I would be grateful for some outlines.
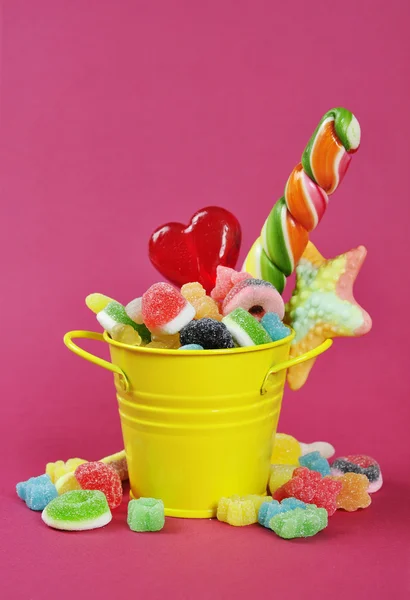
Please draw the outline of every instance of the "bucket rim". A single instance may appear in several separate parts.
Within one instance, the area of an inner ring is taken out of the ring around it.
[[[206,356],[242,354],[253,352],[259,352],[270,349],[274,349],[291,343],[296,335],[294,329],[288,326],[291,330],[291,334],[285,338],[277,341],[259,345],[225,349],[184,350],[182,354],[190,356]],[[103,336],[104,339],[109,345],[128,350],[138,353],[138,352],[143,353],[162,354],[170,356],[181,356],[182,353],[175,349],[149,348],[142,346],[135,346],[126,344],[113,340],[110,336],[107,331],[104,331]]]

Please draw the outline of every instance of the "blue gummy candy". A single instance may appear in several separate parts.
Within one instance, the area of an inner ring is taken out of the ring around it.
[[[317,451],[311,452],[299,458],[299,462],[301,466],[306,467],[311,470],[318,472],[324,477],[330,475],[330,469],[329,462]]]
[[[180,347],[179,350],[204,350],[203,346],[196,344],[192,343],[194,344],[187,344]]]
[[[287,512],[299,508],[305,509],[307,505],[303,502],[294,498],[286,498],[280,503],[275,500],[264,502],[261,506],[258,513],[258,523],[265,527],[269,529],[269,523],[273,517],[280,513]]]
[[[26,481],[18,483],[16,487],[16,491],[19,498],[25,501],[26,505],[32,510],[38,511],[42,511],[52,500],[58,496],[57,490],[48,475],[45,474],[37,477],[33,477]]]
[[[261,320],[261,324],[267,332],[273,341],[278,341],[284,338],[290,336],[291,332],[290,328],[283,324],[279,317],[277,313],[270,312],[265,314]]]

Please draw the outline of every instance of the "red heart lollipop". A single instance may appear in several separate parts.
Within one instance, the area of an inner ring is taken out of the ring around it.
[[[173,283],[179,286],[189,282],[199,281],[208,293],[214,288],[216,279],[216,269],[218,265],[234,268],[238,258],[241,242],[241,230],[239,222],[233,214],[221,207],[208,207],[200,210],[194,214],[188,226],[178,223],[169,223],[156,229],[149,240],[149,256],[152,263],[160,273]]]

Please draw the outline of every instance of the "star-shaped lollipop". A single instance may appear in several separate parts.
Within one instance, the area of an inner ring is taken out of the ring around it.
[[[310,241],[296,269],[296,285],[292,296],[286,307],[286,322],[292,326],[296,334],[291,346],[290,357],[296,357],[318,346],[326,339],[345,336],[354,337],[363,335],[370,331],[372,324],[371,317],[355,300],[353,294],[353,285],[367,254],[366,247],[360,246],[330,260],[325,259]],[[290,389],[297,390],[303,386],[315,361],[315,358],[288,369],[287,379]]]

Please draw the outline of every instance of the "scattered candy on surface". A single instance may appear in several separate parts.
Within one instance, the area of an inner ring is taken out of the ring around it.
[[[278,433],[274,436],[273,449],[271,459],[271,464],[278,465],[282,464],[287,465],[294,465],[298,466],[298,462],[302,452],[300,443],[292,436],[282,433]]]
[[[97,462],[89,462],[78,466],[75,472],[75,476],[80,485],[83,490],[98,490],[103,492],[106,496],[109,507],[113,509],[119,506],[122,500],[123,492],[121,480],[116,470],[108,464]]]
[[[68,473],[73,472],[78,466],[87,462],[86,460],[79,458],[72,458],[65,461],[60,460],[53,462],[47,463],[45,471],[48,476],[49,474],[50,480],[54,483],[62,476]]]
[[[314,451],[307,454],[299,458],[299,462],[300,466],[305,467],[313,471],[319,472],[323,477],[330,475],[330,467],[328,462],[318,451]]]
[[[347,455],[349,456],[337,458],[331,465],[331,471],[332,475],[342,475],[349,472],[366,475],[369,482],[368,492],[373,493],[379,490],[382,486],[383,482],[381,470],[379,464],[372,457],[365,455]]]
[[[320,508],[314,505],[308,505],[304,508],[296,508],[292,510],[278,513],[270,520],[269,527],[279,536],[285,539],[304,538],[313,536],[328,526],[328,513],[324,508]]]
[[[222,304],[227,295],[234,286],[241,281],[253,278],[250,274],[242,271],[240,272],[234,270],[228,267],[218,266],[217,269],[217,274],[215,286],[210,295],[214,300],[220,304]]]
[[[242,497],[235,495],[228,498],[224,497],[219,500],[217,511],[217,519],[220,521],[225,522],[233,526],[243,526],[252,524],[258,522],[258,514],[260,507],[266,500],[266,496],[249,495]]]
[[[81,487],[75,476],[74,472],[70,472],[58,478],[55,485],[58,495],[61,495],[66,493],[69,491],[81,489]]]
[[[293,465],[281,464],[273,464],[271,466],[269,482],[268,486],[271,494],[273,495],[276,490],[280,488],[292,478],[293,472],[298,466],[297,464]]]
[[[239,222],[233,214],[220,207],[211,206],[202,209],[194,214],[188,226],[178,223],[169,223],[156,229],[152,235],[149,244],[149,256],[152,263],[168,280],[179,286],[189,282],[198,281],[209,293],[215,285],[217,266],[235,267],[238,258],[241,242],[241,228]]]
[[[234,344],[233,339],[225,324],[208,318],[192,321],[181,330],[180,335],[180,341],[182,346],[193,344],[201,345],[205,349],[218,349],[233,348]]]
[[[181,350],[204,350],[204,349],[201,345],[197,344],[189,344],[182,346],[178,349]]]
[[[124,307],[118,302],[113,301],[108,304],[97,315],[97,319],[101,326],[110,334],[114,327],[119,324],[128,325],[135,329],[141,337],[144,342],[149,342],[151,338],[150,333],[145,325],[140,325],[131,320],[127,314]]]
[[[126,455],[124,450],[110,455],[103,458],[99,461],[112,467],[118,474],[122,482],[123,481],[128,480],[129,476],[128,475],[128,467]]]
[[[244,347],[271,343],[271,339],[266,331],[262,326],[259,321],[248,312],[242,308],[236,308],[235,310],[223,318],[222,322],[228,329],[233,339],[239,346]]]
[[[52,500],[58,496],[56,488],[47,474],[46,474],[35,477],[33,477],[24,482],[21,482],[16,485],[16,490],[18,497],[26,503],[27,507],[34,511],[42,511]]]
[[[272,284],[260,279],[249,278],[241,281],[233,286],[225,298],[222,304],[222,312],[225,317],[237,308],[241,308],[249,312],[254,317],[259,320],[268,312],[276,313],[281,319],[284,317],[285,309],[284,303],[281,295]]]
[[[137,532],[149,532],[160,531],[165,525],[164,505],[162,500],[151,498],[140,498],[138,499],[130,500],[128,504],[128,511],[127,522],[131,530]]]
[[[351,154],[357,151],[360,143],[360,127],[356,118],[344,108],[336,108],[326,113],[313,134],[304,151],[301,163],[297,165],[291,174],[285,186],[285,195],[276,202],[264,224],[261,235],[253,245],[245,260],[243,268],[254,276],[271,282],[281,294],[287,277],[294,269],[305,249],[309,239],[309,231],[316,227],[323,215],[327,206],[327,196],[334,192],[344,177],[351,158]]]
[[[329,516],[333,515],[337,508],[336,499],[342,488],[342,483],[331,479],[327,477],[323,479],[319,472],[309,470],[304,467],[300,467],[294,470],[292,478],[280,488],[275,491],[273,498],[279,501],[289,497],[293,497],[309,504],[314,504],[318,507],[325,508]]]
[[[286,322],[295,330],[295,337],[291,343],[290,358],[295,358],[317,347],[327,339],[343,336],[355,337],[363,335],[370,331],[372,324],[370,316],[355,300],[353,294],[353,285],[368,251],[362,246],[327,261],[310,242],[296,268],[296,285],[291,298],[286,307]],[[287,379],[290,389],[297,390],[303,386],[316,359],[312,359],[288,368]]]
[[[273,312],[267,312],[262,318],[260,322],[272,340],[273,341],[278,341],[287,337],[292,333],[290,328],[283,324],[278,314]]]
[[[328,459],[332,457],[335,453],[335,449],[330,443],[326,442],[318,441],[319,442],[306,443],[300,442],[301,449],[302,451],[302,455],[305,455],[311,452],[318,451],[324,458]]]
[[[115,301],[115,300],[103,294],[99,293],[92,293],[87,296],[85,300],[86,305],[90,310],[96,314],[103,310],[110,303]]]
[[[42,513],[42,520],[50,527],[57,529],[69,531],[75,531],[88,530],[103,527],[111,521],[112,517],[110,509],[108,505],[106,497],[101,491],[95,490],[74,490],[57,497],[49,503]]]
[[[280,504],[277,500],[270,499],[263,503],[260,508],[258,514],[258,520],[259,524],[269,529],[271,519],[277,514],[282,512],[286,512],[298,508],[305,509],[308,505],[301,501],[294,498],[286,498]]]
[[[331,477],[333,479],[340,481],[342,484],[342,488],[337,497],[336,500],[337,509],[342,509],[346,511],[351,512],[368,507],[371,503],[371,498],[368,492],[369,481],[365,475],[349,472],[341,476]]]
[[[199,319],[208,317],[219,321],[222,319],[222,315],[220,314],[217,302],[210,297],[206,295],[206,292],[202,285],[198,282],[192,282],[182,286],[181,293],[189,303],[193,305],[195,309],[195,319]]]
[[[112,328],[110,334],[112,339],[121,343],[129,345],[137,346],[141,345],[142,339],[138,332],[134,328],[129,325],[121,324],[119,323]]]
[[[172,335],[177,333],[195,317],[195,309],[182,295],[178,290],[168,283],[160,282],[151,286],[142,296],[142,315],[145,324],[151,332],[158,334],[163,334]]]

